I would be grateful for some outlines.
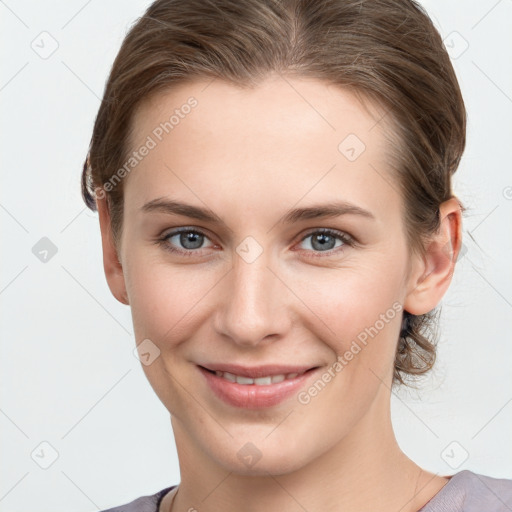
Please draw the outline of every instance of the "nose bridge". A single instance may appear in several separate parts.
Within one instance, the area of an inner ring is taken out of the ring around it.
[[[262,246],[252,237],[248,237],[240,243],[233,255],[233,268],[225,284],[228,288],[223,304],[217,312],[217,328],[219,333],[229,336],[232,341],[242,345],[255,345],[265,338],[271,335],[278,335],[285,331],[287,319],[283,318],[284,312],[283,303],[284,291],[279,280],[274,274],[270,251],[264,251]]]

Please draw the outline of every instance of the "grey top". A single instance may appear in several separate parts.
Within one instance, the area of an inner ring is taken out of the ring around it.
[[[512,479],[499,479],[475,473],[468,470],[463,470],[450,477],[448,483],[426,504],[417,512],[512,512]],[[141,497],[123,505],[105,510],[99,512],[157,512],[161,502],[166,493],[177,486],[175,485],[161,490],[152,495]]]

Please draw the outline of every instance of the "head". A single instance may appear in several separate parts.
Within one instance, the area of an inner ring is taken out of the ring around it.
[[[264,441],[266,447],[293,447],[326,421],[337,425],[336,433],[320,434],[311,451],[325,449],[353,429],[376,403],[388,400],[390,386],[429,371],[435,360],[437,307],[449,285],[460,246],[462,205],[452,192],[451,180],[464,150],[466,115],[457,80],[439,34],[422,8],[412,0],[343,1],[343,0],[155,1],[128,32],[112,68],[96,120],[82,179],[82,191],[88,206],[99,211],[106,277],[114,297],[131,307],[137,345],[148,339],[158,356],[143,369],[161,401],[199,443],[203,431],[204,450],[211,450],[228,466],[227,445],[243,446],[242,440],[257,439],[290,408],[289,400],[271,409],[242,412],[213,398],[198,372],[198,365],[225,361],[251,366],[276,362],[315,366],[332,375],[325,389],[297,397],[295,419]],[[345,215],[314,216],[309,208],[328,208],[341,201],[351,205]],[[191,216],[191,208],[176,205],[181,202],[207,211],[209,217]]]

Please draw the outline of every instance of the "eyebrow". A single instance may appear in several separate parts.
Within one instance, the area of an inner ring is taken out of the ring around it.
[[[334,201],[324,204],[292,209],[285,213],[280,219],[279,223],[289,224],[304,220],[324,218],[331,218],[346,215],[357,215],[371,219],[376,220],[375,216],[369,211],[347,201]],[[224,225],[226,224],[221,218],[210,209],[196,206],[166,198],[157,198],[143,205],[141,210],[145,212],[158,212],[172,215],[172,214],[184,216],[202,221]]]

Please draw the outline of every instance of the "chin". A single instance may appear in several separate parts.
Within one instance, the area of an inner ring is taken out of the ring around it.
[[[247,464],[236,457],[232,459],[222,461],[218,461],[227,471],[244,476],[265,476],[263,477],[285,475],[294,472],[302,467],[302,461],[298,460],[295,453],[286,453],[280,450],[270,454],[264,455],[258,460],[252,464]]]
[[[265,429],[265,433],[255,436],[251,442],[250,437],[246,435],[241,438],[233,437],[227,445],[220,443],[216,445],[216,449],[213,453],[211,444],[205,447],[209,452],[212,458],[228,472],[248,476],[276,476],[292,473],[308,463],[309,452],[306,452],[292,435],[276,437],[271,441],[270,437],[265,438],[271,430]],[[309,446],[309,451],[314,447]]]

